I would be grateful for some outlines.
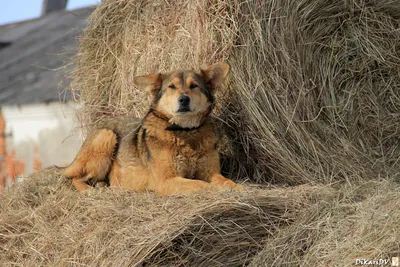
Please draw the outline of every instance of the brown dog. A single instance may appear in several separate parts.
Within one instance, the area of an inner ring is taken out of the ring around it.
[[[166,74],[159,74],[135,77],[134,81],[140,87],[150,92],[153,98],[150,110],[142,120],[127,117],[123,118],[115,118],[104,122],[91,133],[85,142],[72,163],[62,171],[63,175],[72,179],[74,185],[79,192],[90,188],[87,182],[96,182],[105,181],[108,176],[110,186],[118,186],[136,191],[152,190],[161,195],[165,195],[196,192],[209,188],[241,189],[243,187],[224,177],[220,173],[219,155],[216,148],[218,140],[210,114],[214,105],[214,94],[216,89],[225,79],[229,71],[229,65],[224,63],[217,63],[199,72],[187,71],[179,71]]]

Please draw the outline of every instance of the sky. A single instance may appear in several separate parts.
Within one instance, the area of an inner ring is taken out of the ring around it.
[[[42,4],[43,0],[0,0],[0,25],[6,24],[19,21],[35,18],[40,16]],[[97,4],[101,0],[68,0],[67,9],[72,10],[78,8]]]

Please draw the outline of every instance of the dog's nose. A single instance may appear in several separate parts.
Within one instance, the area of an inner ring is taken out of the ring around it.
[[[181,95],[178,99],[178,102],[183,106],[188,106],[190,103],[190,97],[185,95]]]

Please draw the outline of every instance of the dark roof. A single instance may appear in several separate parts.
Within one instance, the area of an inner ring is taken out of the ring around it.
[[[90,7],[69,11],[64,10],[51,13],[43,17],[28,21],[0,26],[0,105],[10,105],[57,101],[60,99],[71,99],[71,95],[62,92],[70,81],[64,75],[71,70],[71,66],[63,67],[67,64],[69,59],[76,53],[78,42],[77,37],[86,25],[88,16],[93,11],[94,7]]]

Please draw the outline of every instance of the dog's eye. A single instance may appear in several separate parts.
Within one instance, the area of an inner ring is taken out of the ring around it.
[[[174,89],[176,89],[175,85],[171,84],[170,86],[169,84],[169,88]]]
[[[190,89],[194,89],[198,87],[196,84],[191,84],[190,87]]]

